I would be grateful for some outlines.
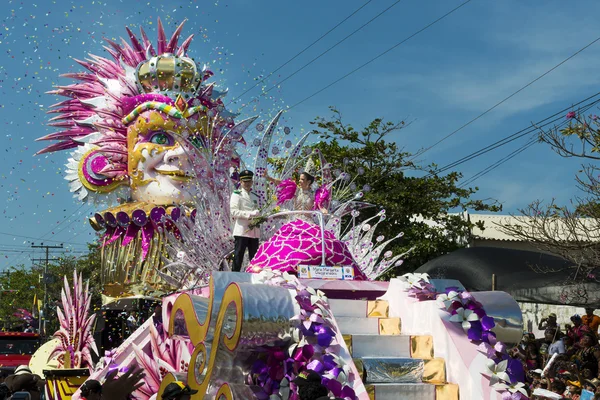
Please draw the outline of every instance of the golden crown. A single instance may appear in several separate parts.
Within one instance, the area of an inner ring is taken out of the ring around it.
[[[138,89],[143,93],[158,93],[166,95],[175,99],[180,94],[187,99],[194,95],[202,83],[202,72],[198,70],[197,66],[194,60],[185,56],[180,57],[169,53],[167,53],[153,57],[139,64],[135,73]]]

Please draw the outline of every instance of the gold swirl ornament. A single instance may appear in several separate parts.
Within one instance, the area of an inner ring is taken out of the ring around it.
[[[199,393],[190,396],[192,400],[200,400],[205,396],[209,388],[217,354],[222,343],[226,351],[234,351],[237,347],[240,340],[243,316],[243,303],[241,289],[237,283],[230,283],[224,292],[217,317],[214,336],[210,348],[210,355],[207,354],[207,349],[204,342],[209,330],[214,298],[214,282],[211,276],[210,285],[210,298],[204,321],[199,321],[195,311],[192,297],[187,294],[181,294],[174,302],[169,323],[168,335],[172,336],[175,331],[175,318],[178,312],[182,313],[190,340],[195,347],[192,354],[188,371],[187,384]],[[233,396],[230,386],[225,383],[217,391],[216,399],[223,400],[232,400]],[[167,384],[177,379],[173,374],[167,374],[161,383],[157,398],[160,398]]]

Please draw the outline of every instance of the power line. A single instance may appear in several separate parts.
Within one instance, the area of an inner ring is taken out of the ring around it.
[[[325,37],[357,13],[363,8],[374,0],[369,0],[360,7],[353,12],[332,28],[326,32],[291,58],[277,68],[271,72],[267,76],[256,83],[237,97],[230,101],[228,105],[233,103],[238,100],[250,91],[263,82],[275,73],[287,65]]]
[[[63,227],[59,230],[53,233],[55,235],[59,234],[60,233],[74,224],[74,223],[78,221],[77,219],[74,219],[67,225]],[[69,218],[74,215],[72,213],[72,215],[67,218]]]
[[[521,147],[514,151],[508,154],[508,155],[492,164],[468,179],[464,182],[459,185],[460,188],[463,188],[483,176],[490,172],[511,159],[522,152],[534,145],[538,140],[537,138],[533,138]],[[599,100],[585,106],[581,108],[581,113],[585,112],[591,108],[595,104],[599,102]],[[568,120],[564,120],[555,128],[559,129],[568,124]]]
[[[72,217],[83,208],[86,204],[87,203],[82,203],[79,207],[74,210],[70,215],[66,217],[60,222],[57,225],[52,228],[47,232],[41,236],[41,238],[45,238],[48,234],[52,233],[56,228],[68,220]],[[56,234],[62,231],[61,229],[60,231],[53,233]]]
[[[473,159],[507,144],[524,136],[526,136],[536,131],[540,128],[550,125],[564,118],[564,113],[569,110],[599,95],[599,92],[581,101],[559,111],[554,114],[539,121],[531,125],[486,146],[438,169],[427,175],[426,178],[430,177],[455,167]],[[599,98],[581,107],[586,110],[590,108],[594,105],[600,102]]]
[[[534,145],[538,140],[535,138],[530,140],[524,145],[512,152],[508,155],[500,159],[468,179],[466,181],[459,185],[459,188],[463,188],[470,184],[481,177],[485,175],[506,162],[513,158],[517,155]]]
[[[600,40],[600,36],[583,47],[542,74],[519,89],[495,104],[477,116],[442,138],[422,151],[417,153],[413,158],[420,156],[452,136],[479,119],[516,95],[527,88],[553,71],[576,56],[580,53]]]
[[[422,32],[426,30],[437,23],[453,13],[462,7],[470,2],[472,0],[467,0],[447,13],[432,22],[424,27],[388,49],[348,73],[307,97],[291,106],[288,111],[317,95],[351,75],[376,60],[393,50]]]
[[[61,243],[74,245],[83,246],[87,246],[87,243],[81,243],[62,241],[59,240],[45,239],[38,237],[34,237],[4,232],[0,232],[0,235],[4,235],[14,237],[29,239],[33,239],[37,241],[44,241],[56,243]]]
[[[42,323],[40,326],[40,330],[43,330],[44,334],[47,335],[46,328],[46,322],[48,319],[48,292],[47,288],[48,280],[49,253],[49,249],[63,249],[63,245],[61,244],[57,246],[55,245],[36,245],[32,244],[31,247],[34,248],[41,248],[45,249],[45,255],[44,278],[44,290],[43,309],[44,311],[43,318],[40,319]]]
[[[317,56],[304,65],[282,80],[275,84],[267,90],[262,93],[257,97],[263,96],[286,81],[294,76],[308,66],[326,54],[331,50],[339,45],[345,41],[363,28],[365,27],[385,13],[400,2],[403,0],[398,0],[391,5],[361,26]],[[251,103],[249,102],[239,109],[238,112],[244,109],[244,108]]]

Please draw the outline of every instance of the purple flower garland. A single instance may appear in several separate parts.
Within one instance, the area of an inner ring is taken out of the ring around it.
[[[248,384],[255,385],[261,389],[254,393],[259,400],[266,400],[272,395],[281,395],[287,382],[291,382],[300,373],[306,370],[313,370],[322,376],[322,383],[334,396],[348,400],[356,400],[357,396],[349,383],[349,378],[353,376],[352,370],[339,355],[341,347],[336,338],[337,330],[332,318],[327,299],[321,291],[305,286],[294,276],[280,271],[263,270],[259,275],[260,279],[266,285],[280,286],[296,291],[295,299],[300,307],[300,313],[290,320],[295,322],[295,326],[285,346],[273,347],[264,350],[255,361],[247,380]],[[292,383],[290,387],[291,391],[289,400],[298,400],[297,387]]]
[[[434,285],[429,282],[429,276],[425,274],[406,274],[398,278],[409,286],[408,294],[420,301],[431,300],[436,300],[441,307],[451,315],[450,322],[460,323],[469,340],[478,347],[479,351],[488,357],[488,362],[486,366],[487,371],[482,374],[490,377],[490,385],[502,394],[502,400],[524,400],[529,399],[524,383],[525,379],[525,374],[522,363],[508,354],[506,347],[502,342],[497,341],[495,333],[491,330],[495,327],[494,319],[486,314],[482,304],[475,299],[470,292],[460,290],[458,287],[447,287],[444,293],[438,293]]]

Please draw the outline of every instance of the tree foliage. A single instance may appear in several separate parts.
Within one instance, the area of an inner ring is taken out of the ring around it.
[[[559,255],[572,263],[572,272],[565,283],[561,297],[564,303],[582,303],[600,301],[600,294],[589,293],[590,284],[599,282],[597,271],[600,264],[600,179],[598,163],[600,159],[600,118],[595,115],[585,115],[584,109],[567,113],[565,122],[548,130],[539,130],[539,140],[551,146],[554,151],[562,157],[582,159],[582,165],[575,177],[578,187],[583,194],[572,198],[568,205],[558,204],[553,200],[548,203],[536,200],[520,211],[515,223],[505,224],[501,227],[503,231],[513,236],[532,243],[542,250]]]
[[[23,321],[14,315],[17,308],[23,308],[30,312],[34,312],[34,295],[43,303],[44,297],[45,283],[47,283],[48,324],[47,331],[51,335],[58,327],[58,322],[56,316],[56,306],[60,304],[64,276],[71,280],[74,269],[82,273],[84,280],[89,280],[91,293],[93,293],[92,302],[92,310],[99,309],[101,302],[100,293],[101,293],[99,273],[100,259],[100,250],[98,244],[88,246],[88,253],[81,257],[62,257],[50,261],[45,282],[44,273],[45,265],[37,264],[28,269],[24,265],[12,266],[0,274],[0,294],[2,298],[0,302],[0,329],[18,329],[22,327]]]
[[[456,185],[462,174],[455,172],[440,176],[435,173],[437,165],[420,165],[415,156],[397,144],[401,140],[398,135],[410,125],[403,122],[391,122],[378,118],[362,129],[356,129],[343,121],[342,114],[334,108],[330,108],[333,114],[330,118],[317,117],[314,122],[314,134],[319,136],[321,141],[315,145],[332,165],[355,177],[355,184],[365,192],[364,200],[382,207],[386,210],[387,223],[380,225],[381,234],[387,237],[395,236],[400,231],[405,232],[402,240],[396,243],[393,250],[402,252],[413,249],[402,266],[391,273],[395,274],[412,271],[430,259],[465,246],[473,224],[456,213],[465,210],[497,212],[502,208],[496,202],[473,199],[478,188],[460,188]],[[380,209],[366,209],[363,213],[365,217],[375,214]]]

